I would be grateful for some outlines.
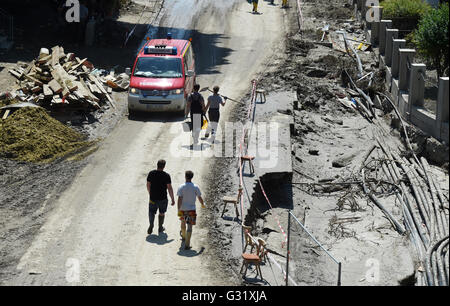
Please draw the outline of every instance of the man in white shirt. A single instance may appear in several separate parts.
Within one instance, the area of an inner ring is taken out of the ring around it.
[[[186,182],[180,186],[177,193],[178,199],[178,215],[181,221],[181,236],[185,243],[185,249],[187,250],[191,249],[190,243],[192,232],[192,228],[196,223],[196,200],[197,197],[203,208],[205,208],[204,202],[202,197],[201,192],[198,186],[192,183],[192,179],[195,174],[191,171],[186,171],[185,176]],[[185,229],[187,224],[187,230]]]

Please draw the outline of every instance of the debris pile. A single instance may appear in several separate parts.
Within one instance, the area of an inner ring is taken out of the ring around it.
[[[108,103],[115,107],[114,102],[111,96],[113,90],[128,90],[129,84],[129,77],[125,72],[116,76],[113,72],[103,77],[86,58],[82,59],[76,57],[74,53],[65,53],[63,47],[55,46],[50,51],[46,48],[42,48],[38,58],[34,60],[30,63],[18,62],[16,68],[8,70],[10,74],[17,78],[18,87],[15,93],[12,93],[14,99],[23,102],[35,103],[40,106],[59,107],[68,107],[78,109],[93,110],[98,109]]]
[[[4,157],[29,162],[47,162],[84,148],[88,146],[91,142],[85,141],[85,137],[74,130],[66,126],[50,116],[47,113],[42,107],[24,107],[18,109],[4,120],[0,120],[0,157]]]
[[[384,154],[384,159],[377,158],[373,159],[370,167],[378,173],[384,173],[388,183],[396,187],[393,191],[397,198],[398,204],[403,213],[403,223],[405,227],[381,206],[381,201],[375,197],[375,190],[370,191],[365,187],[365,191],[377,205],[385,212],[386,216],[399,233],[403,234],[407,231],[417,251],[420,266],[418,267],[417,280],[418,284],[432,286],[440,285],[448,286],[449,272],[448,268],[449,244],[449,203],[432,169],[425,158],[418,158],[413,151],[402,153],[392,149],[377,137],[377,141]],[[369,169],[369,165],[365,165],[362,174],[363,183],[367,179],[364,174],[364,169]]]

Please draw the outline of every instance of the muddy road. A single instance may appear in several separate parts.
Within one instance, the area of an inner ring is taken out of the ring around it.
[[[74,181],[56,201],[55,208],[19,262],[17,273],[5,284],[26,285],[225,285],[238,283],[232,274],[216,273],[221,266],[214,258],[213,249],[215,242],[207,240],[208,224],[202,222],[194,228],[192,241],[193,249],[188,251],[182,250],[176,207],[169,207],[165,224],[166,230],[164,234],[147,236],[148,195],[145,186],[148,171],[154,169],[157,160],[163,158],[167,160],[166,171],[171,174],[174,189],[184,182],[184,171],[193,170],[195,174],[194,181],[205,191],[209,181],[221,179],[211,176],[213,166],[212,161],[199,152],[190,151],[190,135],[182,131],[182,118],[169,115],[141,115],[130,119],[125,116],[114,130],[103,142],[99,150],[89,158],[89,163],[76,177]],[[265,62],[275,45],[283,38],[282,11],[278,8],[267,6],[261,15],[253,15],[247,2],[235,0],[225,1],[174,0],[166,3],[160,27],[149,29],[163,36],[170,31],[175,38],[193,38],[198,76],[197,82],[202,86],[220,85],[222,93],[235,98],[243,97],[250,88],[250,81]],[[231,115],[234,106],[227,105],[225,119]],[[199,211],[199,219],[209,211]],[[209,150],[205,143],[204,150]]]

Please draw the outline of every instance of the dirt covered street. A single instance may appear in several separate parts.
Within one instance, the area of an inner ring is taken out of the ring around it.
[[[19,24],[17,48],[0,56],[0,93],[13,91],[19,86],[9,69],[25,69],[33,60],[39,63],[41,47],[51,49],[58,44],[65,49],[64,59],[56,60],[80,82],[91,80],[83,62],[85,58],[100,80],[114,79],[133,64],[136,55],[147,39],[165,37],[170,32],[175,39],[192,39],[198,82],[206,99],[214,85],[220,85],[220,93],[230,98],[222,111],[216,143],[202,137],[200,149],[191,147],[191,136],[183,130],[183,115],[166,113],[140,113],[128,116],[128,90],[99,93],[103,98],[95,110],[62,111],[58,108],[23,108],[0,120],[0,285],[86,285],[229,286],[233,285],[272,286],[285,285],[287,234],[290,228],[289,285],[306,286],[360,285],[423,285],[427,268],[416,235],[407,230],[413,218],[425,218],[416,231],[422,240],[431,242],[448,236],[448,148],[410,125],[404,128],[386,98],[369,111],[364,109],[364,99],[355,84],[375,100],[375,94],[386,91],[377,51],[361,43],[358,50],[364,74],[360,74],[354,57],[346,48],[339,31],[344,30],[359,43],[365,40],[363,25],[355,16],[351,1],[339,0],[289,1],[288,7],[282,9],[280,1],[259,0],[258,13],[253,13],[249,1],[137,0],[123,8],[114,23],[103,22],[95,45],[88,47],[73,41],[68,34],[61,42],[56,37],[49,14],[39,27],[47,31],[39,45],[29,21]],[[168,207],[164,233],[147,235],[148,209],[147,175],[159,159],[165,159],[175,192],[184,181],[185,170],[191,170],[206,202],[206,208],[197,208],[198,220],[193,232],[192,249],[184,250],[176,207]],[[258,277],[253,264],[243,277],[241,270],[246,228],[255,239],[264,238],[266,254],[261,265],[263,278]],[[413,206],[416,198],[439,204],[432,228],[425,224],[433,219],[414,206],[411,217],[406,211],[409,203]],[[254,174],[249,163],[239,164],[241,155],[253,158]],[[225,196],[237,202],[236,208],[230,203],[224,211]],[[84,99],[95,106],[95,97],[87,92]],[[33,95],[33,84],[28,84],[29,96]],[[12,102],[2,99],[1,107]]]
[[[32,211],[38,211],[42,217],[35,223],[35,229],[30,232],[30,225],[26,223],[26,229],[12,225],[10,221],[5,223],[4,238],[9,242],[2,245],[5,265],[2,281],[7,284],[68,284],[66,279],[67,263],[76,260],[80,265],[80,280],[75,284],[141,284],[154,285],[194,283],[198,285],[219,285],[240,283],[232,271],[217,278],[216,270],[227,264],[215,259],[215,241],[208,240],[209,225],[202,221],[194,230],[194,248],[189,251],[180,250],[179,225],[175,209],[169,208],[165,235],[146,237],[147,219],[147,193],[145,189],[145,179],[148,171],[154,168],[157,160],[164,157],[167,161],[167,170],[172,176],[174,187],[182,183],[185,170],[192,169],[195,173],[195,182],[205,190],[210,180],[210,162],[202,157],[191,156],[196,153],[189,150],[189,133],[180,135],[182,118],[169,115],[150,115],[138,116],[130,120],[124,111],[126,104],[122,93],[115,97],[119,109],[113,112],[117,120],[99,119],[96,123],[108,121],[118,122],[114,129],[84,125],[80,129],[96,136],[107,136],[100,143],[97,151],[84,160],[69,162],[65,160],[51,165],[32,166],[25,163],[25,167],[34,167],[36,194],[50,191],[39,180],[39,176],[58,167],[70,169],[61,179],[51,176],[59,186],[53,195],[34,196],[28,191]],[[278,42],[284,30],[279,24],[282,17],[280,9],[268,11],[264,17],[252,15],[248,4],[236,1],[212,4],[204,1],[195,6],[185,1],[177,1],[165,8],[159,24],[148,28],[149,35],[165,35],[171,31],[175,38],[193,38],[197,62],[198,83],[208,86],[220,84],[223,92],[229,92],[235,97],[243,96],[247,90],[252,76],[270,53],[270,46]],[[6,181],[2,186],[11,196],[2,204],[14,220],[18,220],[19,211],[14,211],[10,204],[18,200],[10,183]],[[23,241],[11,239],[14,231],[27,236]],[[12,173],[1,177],[10,180],[16,176]],[[201,221],[208,212],[200,211]],[[42,205],[42,199],[46,197],[49,201]],[[247,32],[240,31],[244,27],[249,28]],[[205,56],[212,51],[214,56]],[[23,181],[17,178],[20,185]]]

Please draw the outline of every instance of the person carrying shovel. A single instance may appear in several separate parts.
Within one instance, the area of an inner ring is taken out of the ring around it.
[[[220,90],[219,86],[215,86],[213,89],[213,93],[212,95],[208,97],[208,102],[206,106],[206,111],[208,111],[209,119],[209,124],[205,136],[207,138],[209,137],[210,133],[214,136],[217,131],[218,124],[220,117],[220,105],[225,106],[226,102],[228,98],[226,97],[225,96],[223,100],[221,95],[219,95],[219,90]]]

